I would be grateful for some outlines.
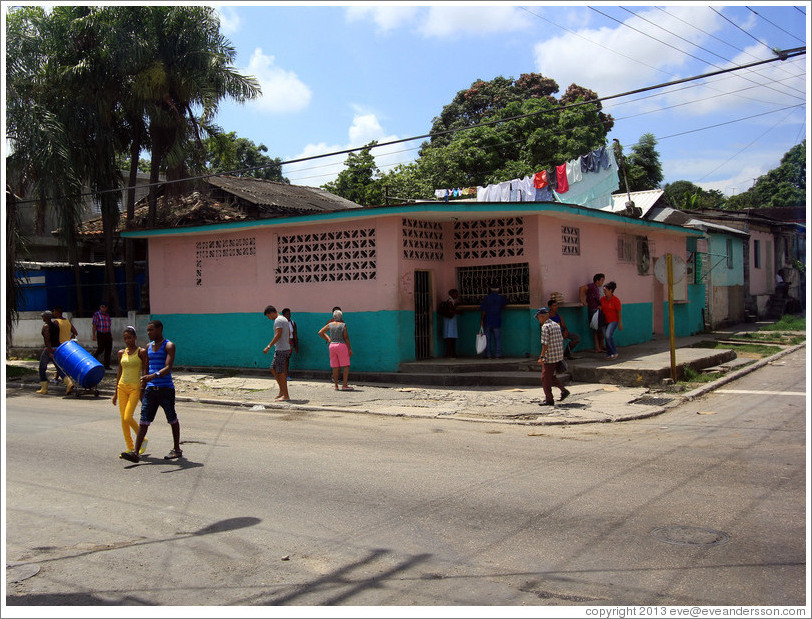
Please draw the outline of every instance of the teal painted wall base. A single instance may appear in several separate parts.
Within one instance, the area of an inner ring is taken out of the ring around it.
[[[152,315],[164,323],[164,336],[177,344],[177,366],[269,368],[273,353],[263,354],[263,350],[273,337],[273,323],[260,312],[232,314],[188,314]],[[396,372],[401,363],[415,360],[415,319],[412,311],[348,312],[346,319],[352,348],[351,369],[367,372]],[[297,329],[300,350],[291,357],[291,374],[297,369],[316,370],[330,370],[328,346],[317,333],[330,319],[329,313],[292,313]],[[504,358],[536,358],[540,352],[540,328],[533,309],[505,309],[502,316],[502,345]],[[624,331],[615,331],[615,342],[620,347],[652,340],[652,306],[648,303],[623,305]],[[675,305],[675,328],[677,336],[691,335],[704,330],[702,312],[704,293],[703,286],[689,286],[690,303]],[[479,330],[481,312],[472,309],[458,316],[457,357],[476,357],[475,337]],[[593,344],[585,307],[567,307],[560,310],[569,329],[582,337],[577,351],[592,350]],[[442,338],[442,319],[435,314],[433,356],[437,358],[444,356],[444,342]],[[666,322],[664,332],[668,332],[666,303],[664,313]]]

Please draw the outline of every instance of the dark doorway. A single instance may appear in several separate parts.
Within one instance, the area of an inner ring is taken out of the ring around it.
[[[431,272],[417,270],[414,275],[415,333],[415,360],[427,359],[432,357],[432,347],[433,305],[431,289]]]

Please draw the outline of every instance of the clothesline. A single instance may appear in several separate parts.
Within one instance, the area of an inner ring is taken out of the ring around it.
[[[597,208],[611,204],[611,194],[619,188],[616,162],[613,149],[607,146],[599,148],[549,170],[545,170],[518,179],[476,187],[435,190],[435,198],[448,201],[452,198],[476,196],[477,202],[546,202],[559,201]]]

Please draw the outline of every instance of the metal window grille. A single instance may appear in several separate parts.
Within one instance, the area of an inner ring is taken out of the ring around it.
[[[402,238],[403,258],[408,260],[443,261],[443,238],[442,225],[438,222],[423,221],[403,218],[402,223]]]
[[[461,304],[471,304],[478,305],[486,295],[490,293],[491,284],[496,283],[510,304],[529,304],[529,263],[525,263],[463,267],[458,267],[456,272],[457,282]]]
[[[203,280],[204,266],[208,263],[228,258],[251,256],[256,255],[256,244],[255,237],[245,237],[247,238],[223,239],[219,239],[207,241],[200,241],[195,243],[196,255],[196,286],[203,286]]]
[[[653,243],[646,236],[638,236],[636,240],[637,256],[637,269],[639,275],[647,275],[650,273],[651,261],[651,256],[654,251]]]
[[[570,226],[565,226],[561,225],[562,243],[562,255],[567,256],[576,256],[580,255],[580,233],[579,228]]]
[[[617,261],[623,263],[634,263],[636,259],[636,243],[634,237],[627,235],[619,235],[617,238]]]
[[[277,253],[278,261],[275,279],[276,283],[303,283],[371,280],[376,278],[376,236],[374,227],[330,232],[281,236],[278,240]]]

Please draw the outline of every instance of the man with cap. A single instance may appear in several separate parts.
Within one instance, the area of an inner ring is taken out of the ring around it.
[[[541,307],[535,315],[541,327],[541,352],[538,362],[542,367],[541,381],[545,396],[545,401],[540,405],[554,405],[552,386],[557,387],[561,392],[560,400],[564,400],[570,393],[559,380],[555,374],[557,364],[564,359],[564,347],[562,331],[559,324],[549,319],[549,307]]]

